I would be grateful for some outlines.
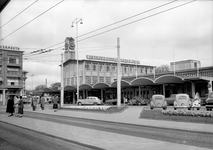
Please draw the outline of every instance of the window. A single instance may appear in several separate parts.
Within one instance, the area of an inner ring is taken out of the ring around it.
[[[103,66],[101,65],[103,64],[99,64],[99,71],[102,71]]]
[[[97,64],[93,64],[93,71],[96,71],[97,69]]]
[[[197,62],[195,62],[194,65],[195,68],[197,68]]]
[[[110,65],[107,65],[106,67],[106,71],[109,72],[110,70]]]
[[[85,66],[85,68],[86,70],[90,70],[90,64],[86,63]]]
[[[18,75],[19,73],[19,69],[17,68],[9,68],[8,66],[7,71],[8,74]]]
[[[112,65],[112,71],[115,72],[117,71],[117,67],[114,65]]]
[[[7,81],[7,85],[13,85],[18,86],[19,84],[19,79],[17,78],[8,78]]]
[[[11,56],[8,58],[8,63],[13,64],[19,64],[19,58],[14,56],[15,57]]]

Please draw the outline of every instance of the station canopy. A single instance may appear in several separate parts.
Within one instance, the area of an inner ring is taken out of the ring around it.
[[[183,83],[184,81],[184,79],[178,76],[174,75],[164,75],[162,76],[161,76],[155,79],[154,82],[159,84],[170,83]]]
[[[147,85],[151,85],[155,84],[153,80],[149,78],[145,77],[139,77],[141,78],[136,78],[129,83],[133,86]]]
[[[105,88],[109,88],[110,86],[108,84],[104,83],[97,83],[93,85],[93,89],[98,89]]]

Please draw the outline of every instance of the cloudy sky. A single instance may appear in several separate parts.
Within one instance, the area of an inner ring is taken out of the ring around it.
[[[158,66],[166,64],[171,64],[169,62],[190,59],[201,60],[201,67],[212,66],[213,64],[213,7],[213,0],[207,0],[192,1],[184,0],[179,1],[155,0],[64,0],[12,0],[1,14],[1,26],[0,41],[2,45],[16,46],[21,48],[24,53],[24,60],[23,69],[29,72],[26,86],[27,90],[38,85],[45,84],[46,78],[48,86],[53,83],[60,82],[60,69],[61,53],[63,53],[64,41],[66,37],[76,37],[76,27],[72,28],[71,25],[76,18],[82,18],[84,24],[78,24],[79,46],[79,59],[85,59],[87,55],[91,55],[111,57],[117,57],[116,46],[118,36],[120,39],[120,47],[121,58],[128,59],[134,59],[139,60],[141,64]],[[30,53],[39,49],[54,50],[50,52],[41,54],[37,53],[31,54]],[[170,2],[170,4],[154,9],[152,9]],[[11,19],[21,12],[23,12],[12,20]],[[186,5],[181,5],[187,2],[192,2]]]

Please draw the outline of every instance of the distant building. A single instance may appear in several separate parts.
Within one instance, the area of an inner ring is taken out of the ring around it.
[[[170,71],[174,71],[175,69],[175,71],[182,70],[192,69],[201,68],[201,62],[197,60],[183,60],[185,61],[181,61],[171,62],[170,65]]]
[[[10,46],[6,46],[0,45],[0,104],[2,104],[4,105],[9,95],[19,95],[23,94],[21,93],[23,88],[23,69],[22,71],[23,65],[22,58],[23,52],[17,47]]]

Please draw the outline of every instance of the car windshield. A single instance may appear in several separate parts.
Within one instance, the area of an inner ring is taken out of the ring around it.
[[[179,95],[178,100],[187,100],[187,96],[180,96]]]

